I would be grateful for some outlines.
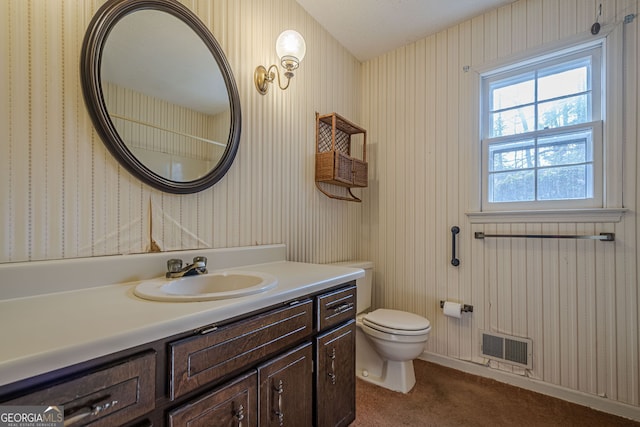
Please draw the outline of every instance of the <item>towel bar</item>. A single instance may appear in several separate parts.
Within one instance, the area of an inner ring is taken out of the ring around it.
[[[494,238],[544,238],[567,239],[585,239],[605,241],[615,241],[615,233],[601,233],[598,235],[526,235],[498,234],[486,234],[482,232],[475,232],[475,239]]]

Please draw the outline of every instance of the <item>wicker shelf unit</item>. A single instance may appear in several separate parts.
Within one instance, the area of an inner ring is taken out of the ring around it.
[[[316,185],[320,191],[329,197],[337,199],[358,202],[362,201],[351,192],[351,188],[358,187],[368,187],[368,165],[366,161],[366,130],[352,123],[334,112],[329,114],[321,115],[316,112]],[[352,157],[352,143],[351,136],[362,134],[362,159]],[[320,186],[320,183],[331,184],[346,188],[350,197],[337,195]]]

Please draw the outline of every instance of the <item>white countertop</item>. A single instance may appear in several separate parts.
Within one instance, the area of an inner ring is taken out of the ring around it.
[[[280,261],[243,266],[241,270],[265,272],[277,277],[279,283],[275,288],[259,294],[232,299],[202,302],[158,302],[141,299],[132,293],[139,281],[0,300],[0,385],[7,384],[187,331],[330,288],[364,276],[363,270],[337,266]]]

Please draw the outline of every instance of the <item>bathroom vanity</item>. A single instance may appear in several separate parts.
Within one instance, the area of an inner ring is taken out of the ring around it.
[[[6,352],[0,353],[0,405],[64,405],[65,425],[115,426],[177,426],[188,425],[218,426],[346,426],[355,419],[355,281],[363,271],[340,267],[277,261],[242,267],[246,270],[264,271],[278,278],[278,286],[264,293],[230,300],[189,303],[146,302],[132,294],[137,282],[4,300],[0,301],[0,321],[8,321],[10,316],[31,306],[31,310],[56,306],[62,297],[74,304],[89,303],[88,311],[104,307],[82,325],[69,324],[62,345],[47,342],[47,334],[36,331],[24,337],[23,358],[16,358]],[[108,334],[103,322],[108,316],[116,327],[128,324],[130,329]],[[64,323],[79,317],[71,311],[59,314]],[[97,357],[87,358],[92,351],[103,352]],[[11,333],[3,333],[2,339],[12,339]],[[49,329],[49,335],[63,331]],[[62,321],[49,319],[53,325]],[[19,326],[14,334],[22,333]]]

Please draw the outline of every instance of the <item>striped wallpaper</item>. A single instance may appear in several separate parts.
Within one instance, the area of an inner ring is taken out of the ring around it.
[[[625,15],[638,13],[638,0],[603,1],[601,23],[623,25],[625,64],[623,121],[624,125],[624,169],[622,182],[608,183],[622,186],[626,211],[621,222],[521,222],[489,224],[472,223],[466,212],[476,208],[474,187],[478,181],[472,154],[477,142],[477,94],[470,83],[478,67],[590,31],[600,1],[574,0],[522,0],[492,11],[374,59],[363,64],[363,126],[368,129],[372,182],[364,202],[362,256],[375,261],[375,305],[406,310],[426,316],[433,324],[427,351],[432,355],[484,365],[488,361],[480,355],[479,330],[483,330],[532,338],[533,367],[529,370],[491,362],[492,367],[628,405],[640,419],[640,332],[638,278],[638,177],[636,171],[638,163],[638,19],[627,25],[621,23]],[[610,230],[616,233],[616,243],[569,240],[501,239],[474,240],[474,231],[507,234],[592,234]],[[459,320],[443,316],[439,300],[451,300],[474,305],[474,312]],[[451,266],[451,226],[462,228],[458,239],[460,267]]]
[[[243,119],[241,146],[229,173],[212,188],[195,195],[175,195],[160,193],[134,178],[111,156],[96,133],[84,106],[79,77],[79,52],[89,21],[103,1],[77,0],[8,0],[0,2],[0,42],[5,60],[1,61],[0,96],[0,215],[1,231],[0,262],[30,261],[144,252],[150,249],[151,234],[162,250],[287,243],[290,259],[319,262],[345,260],[358,254],[362,205],[327,199],[314,186],[315,112],[337,112],[357,122],[359,111],[360,63],[323,30],[294,0],[187,0],[183,2],[209,27],[225,51],[239,87]],[[280,32],[291,27],[305,36],[308,52],[288,91],[272,90],[264,97],[252,85],[255,66],[276,63],[275,40]]]

